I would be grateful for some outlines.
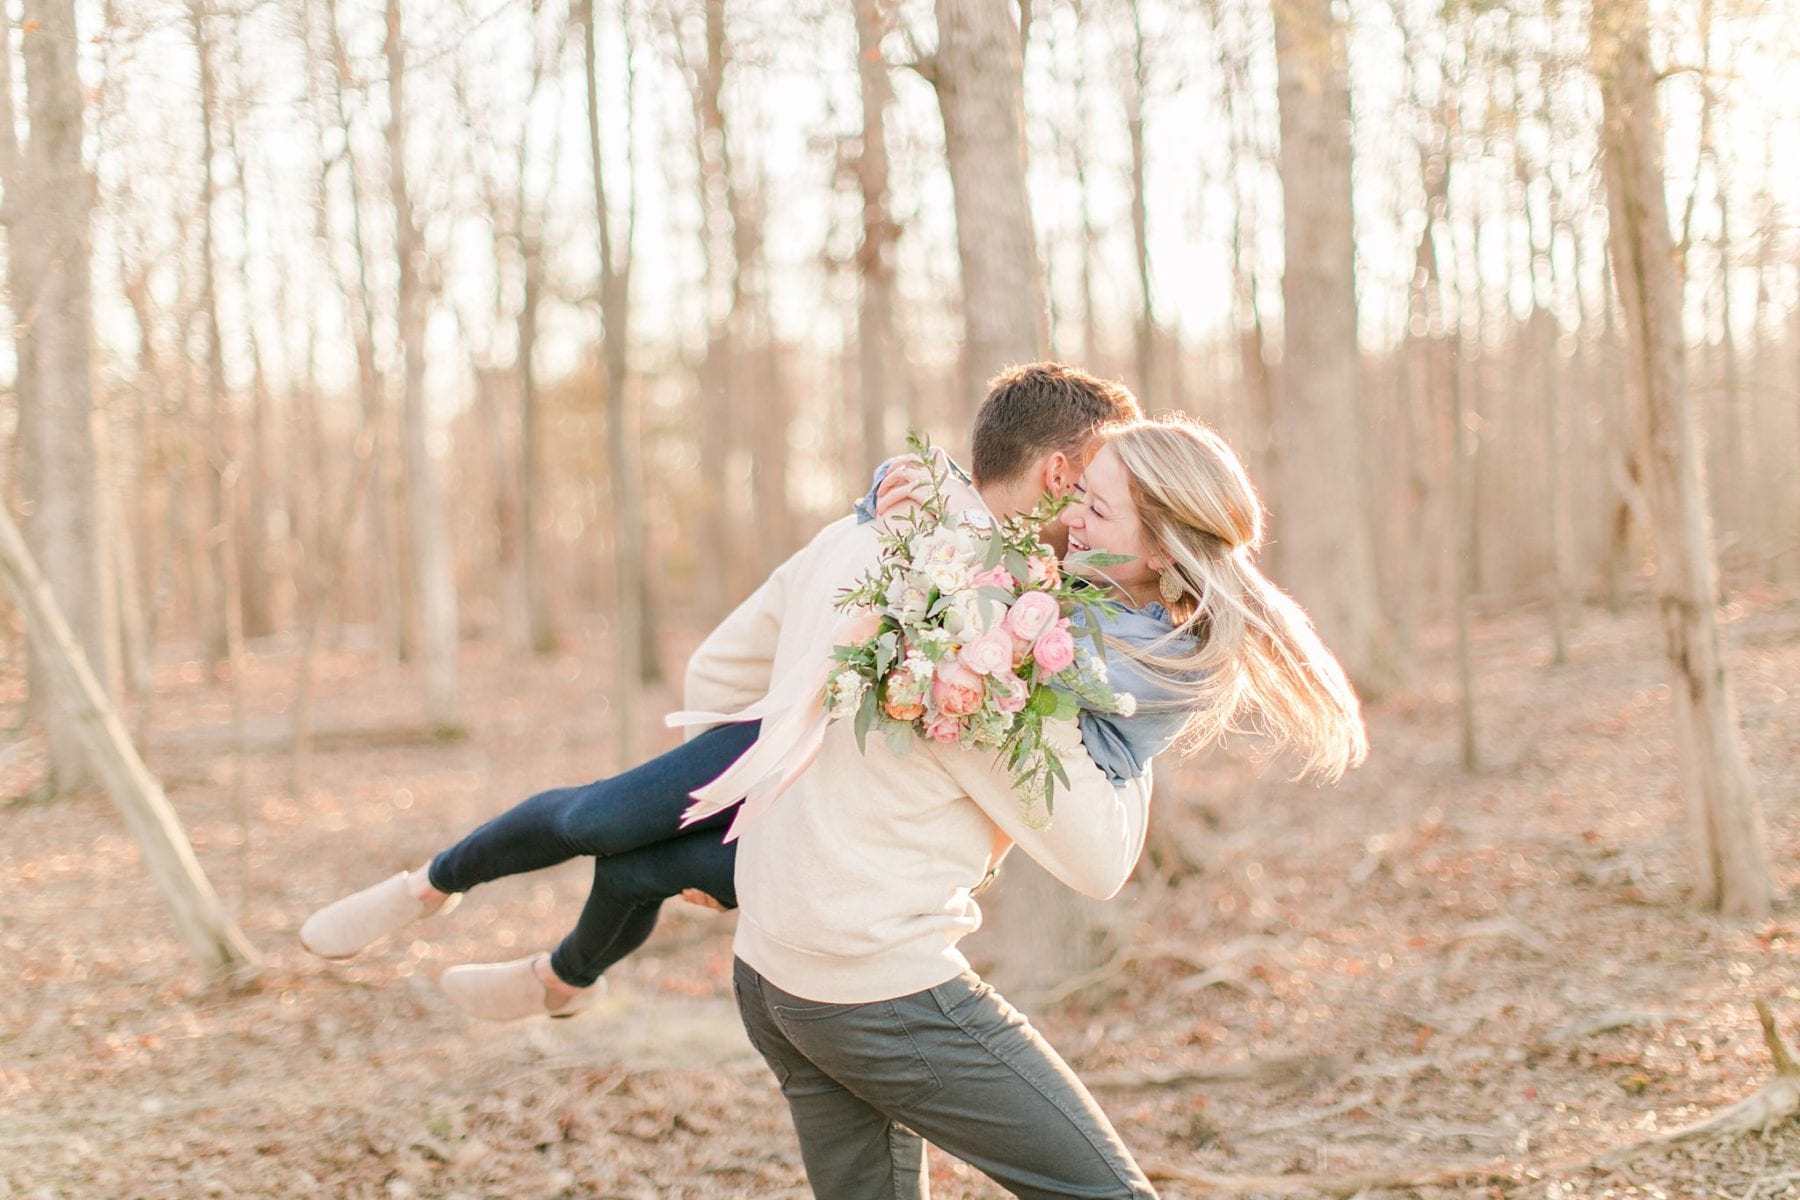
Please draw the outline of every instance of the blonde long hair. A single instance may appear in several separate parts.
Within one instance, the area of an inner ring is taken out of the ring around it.
[[[1263,506],[1243,466],[1224,439],[1208,427],[1176,416],[1116,427],[1107,441],[1129,474],[1132,494],[1145,530],[1170,563],[1163,575],[1179,582],[1181,593],[1169,607],[1177,630],[1193,643],[1167,638],[1143,650],[1117,643],[1118,648],[1162,678],[1194,713],[1184,731],[1190,749],[1199,749],[1235,731],[1251,730],[1269,737],[1277,749],[1294,751],[1301,763],[1299,775],[1335,779],[1367,757],[1367,740],[1356,692],[1302,608],[1259,571],[1254,559],[1263,537]]]

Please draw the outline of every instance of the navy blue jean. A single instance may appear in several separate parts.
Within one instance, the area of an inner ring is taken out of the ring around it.
[[[643,944],[655,927],[663,901],[694,887],[735,908],[735,845],[721,842],[735,811],[729,809],[683,829],[678,819],[691,801],[689,792],[715,779],[754,742],[759,721],[715,727],[674,749],[620,775],[581,786],[553,789],[533,796],[486,823],[432,859],[427,872],[433,888],[455,894],[506,876],[547,868],[582,855],[596,858],[593,884],[577,924],[552,953],[551,966],[561,980],[575,986],[590,986],[605,970]]]

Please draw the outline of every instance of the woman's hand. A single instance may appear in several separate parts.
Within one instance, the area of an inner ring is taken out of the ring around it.
[[[680,895],[683,900],[691,904],[718,912],[727,912],[726,906],[709,894],[695,888],[683,889]]]
[[[918,506],[930,493],[929,473],[923,460],[916,455],[908,454],[894,460],[878,488],[876,499],[877,518],[884,520],[900,516]]]

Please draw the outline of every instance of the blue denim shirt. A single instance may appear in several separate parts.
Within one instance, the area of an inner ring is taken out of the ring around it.
[[[1175,687],[1140,664],[1116,654],[1107,660],[1108,675],[1114,691],[1134,695],[1139,710],[1131,717],[1083,709],[1077,717],[1084,745],[1092,760],[1114,784],[1122,784],[1142,774],[1153,757],[1169,747],[1186,723],[1191,712],[1184,708],[1161,708],[1180,696]],[[1161,603],[1152,602],[1141,609],[1126,609],[1101,617],[1101,631],[1139,649],[1146,649],[1174,632],[1170,614]],[[890,459],[878,466],[869,492],[854,504],[860,523],[875,520],[877,491],[896,459]],[[1180,654],[1188,650],[1181,642],[1159,647],[1157,653]],[[967,483],[969,477],[952,461],[949,466]],[[1074,623],[1085,624],[1084,615],[1078,611]]]

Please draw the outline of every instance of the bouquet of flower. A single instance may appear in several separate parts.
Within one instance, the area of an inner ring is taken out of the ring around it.
[[[1130,716],[1134,697],[1114,694],[1108,683],[1099,617],[1117,605],[1065,574],[1054,553],[1036,534],[1067,502],[1047,498],[1034,512],[994,524],[985,512],[953,512],[943,471],[917,434],[908,444],[929,467],[928,493],[913,510],[888,523],[879,560],[857,585],[840,593],[836,607],[857,614],[850,641],[834,648],[835,667],[825,683],[824,705],[830,720],[852,717],[859,748],[877,727],[895,754],[907,754],[914,736],[964,747],[992,747],[1005,756],[1027,813],[1043,795],[1046,824],[1052,814],[1056,782],[1069,782],[1058,756],[1041,734],[1045,719],[1072,719],[1081,708]],[[1129,559],[1091,550],[1070,559],[1100,569]],[[1073,617],[1079,609],[1085,612],[1080,644]]]

